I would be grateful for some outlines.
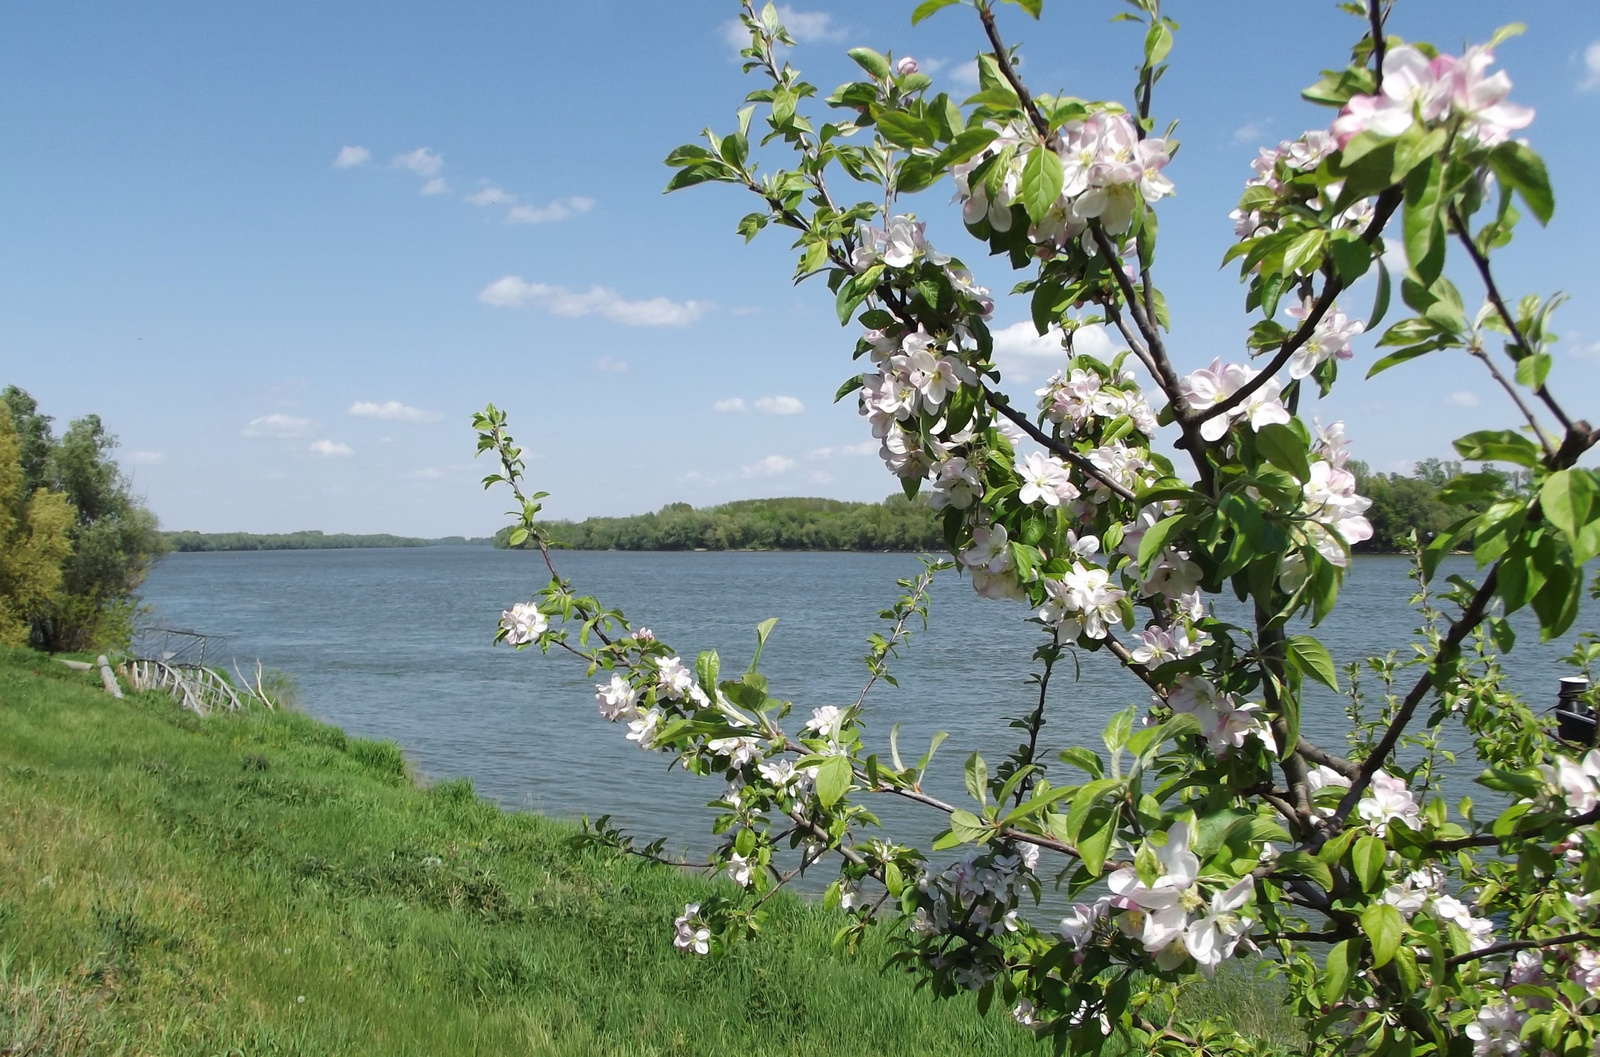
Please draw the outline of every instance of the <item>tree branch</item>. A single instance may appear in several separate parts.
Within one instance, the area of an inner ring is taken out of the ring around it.
[[[1023,414],[1011,407],[1007,397],[984,386],[981,391],[987,403],[993,408],[1018,426],[1035,441],[1048,450],[1099,482],[1113,493],[1126,500],[1135,501],[1136,495],[1110,478],[1090,461],[1069,446],[1063,444],[1042,431]]]
[[[1552,457],[1555,452],[1543,430],[1539,425],[1535,417],[1512,384],[1495,365],[1485,350],[1480,347],[1471,349],[1470,354],[1481,361],[1494,379],[1508,395],[1527,422],[1533,434],[1537,439],[1547,458]]]
[[[1507,941],[1449,958],[1445,962],[1446,968],[1453,968],[1461,964],[1487,958],[1501,954],[1532,949],[1541,949],[1579,942],[1591,942],[1600,940],[1600,935],[1588,933],[1571,933],[1544,939]]]
[[[978,0],[976,8],[991,46],[1000,72],[1017,95],[1023,109],[1041,138],[1048,144],[1053,140],[1048,122],[1038,109],[1030,93],[1013,66],[1008,51],[1001,40],[992,10],[986,0]]]
[[[1458,237],[1474,264],[1484,285],[1486,293],[1516,345],[1528,356],[1534,351],[1526,342],[1516,318],[1510,311],[1502,297],[1493,276],[1488,258],[1482,253],[1470,235],[1470,228],[1453,203],[1450,208],[1450,216]],[[1534,392],[1567,433],[1573,432],[1574,424],[1542,383]]]
[[[1336,274],[1327,278],[1322,293],[1313,304],[1312,309],[1295,333],[1286,339],[1268,366],[1226,400],[1205,410],[1193,418],[1197,424],[1226,413],[1241,405],[1280,371],[1314,333],[1317,326],[1346,285]],[[1404,197],[1399,187],[1391,187],[1380,194],[1375,205],[1374,218],[1361,237],[1370,246],[1375,242]]]

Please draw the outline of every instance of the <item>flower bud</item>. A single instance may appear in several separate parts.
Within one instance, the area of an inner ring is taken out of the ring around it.
[[[905,77],[918,72],[919,68],[918,64],[914,58],[910,56],[904,56],[897,61],[895,68],[895,72],[898,77]]]

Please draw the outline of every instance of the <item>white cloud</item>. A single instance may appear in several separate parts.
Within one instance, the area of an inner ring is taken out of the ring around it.
[[[1584,80],[1580,82],[1579,89],[1583,91],[1589,91],[1600,87],[1600,39],[1588,45],[1583,54],[1583,58],[1586,75]]]
[[[399,422],[419,423],[439,421],[443,416],[439,413],[408,406],[392,400],[383,403],[367,402],[354,402],[347,411],[352,417]]]
[[[602,373],[615,374],[625,374],[629,372],[630,368],[628,363],[616,360],[608,355],[604,355],[595,362],[595,368]]]
[[[800,44],[842,40],[847,33],[844,29],[835,25],[831,13],[798,11],[789,5],[782,5],[777,8],[778,19],[787,29],[796,42]],[[751,40],[750,32],[737,18],[720,24],[719,31],[724,40],[736,52],[750,46]]]
[[[398,155],[390,163],[393,168],[404,169],[426,178],[436,177],[442,169],[444,163],[441,155],[425,147],[406,153]]]
[[[992,332],[995,357],[1046,358],[1065,358],[1060,329],[1052,328],[1046,335],[1040,336],[1032,322],[1019,322]]]
[[[308,437],[316,431],[316,424],[311,420],[275,413],[251,420],[241,431],[241,436],[249,438],[267,438],[296,439]]]
[[[348,145],[341,148],[334,161],[332,167],[339,169],[349,168],[362,165],[369,161],[372,153],[365,147]]]
[[[164,453],[157,451],[133,451],[128,453],[125,461],[133,465],[140,466],[156,465],[165,461]]]
[[[1270,122],[1266,120],[1252,120],[1234,131],[1232,137],[1234,142],[1242,144],[1259,142],[1266,135],[1266,129]]]
[[[527,282],[518,276],[505,276],[481,290],[477,298],[480,302],[498,307],[517,307],[534,303],[559,316],[580,317],[599,314],[622,324],[633,326],[683,326],[697,321],[713,305],[709,302],[689,301],[680,303],[661,297],[643,301],[628,301],[613,289],[594,285],[584,292],[574,292],[563,286]]]
[[[766,457],[753,464],[744,467],[741,472],[745,478],[761,476],[768,477],[782,475],[794,466],[794,460],[786,457],[774,454]]]
[[[1562,344],[1563,351],[1576,356],[1587,359],[1600,359],[1600,341],[1592,341],[1582,340],[1584,336],[1579,331],[1570,331],[1563,335],[1565,339]]]
[[[949,76],[951,81],[957,85],[975,91],[980,85],[979,69],[977,60],[973,59],[957,65],[951,71]]]
[[[427,181],[423,186],[420,193],[424,195],[434,195],[449,193],[449,187],[446,181],[442,178],[437,177]]]
[[[850,445],[822,447],[809,452],[805,458],[810,459],[828,459],[840,457],[857,457],[869,455],[877,451],[880,446],[878,441],[869,440]]]
[[[785,416],[799,414],[804,411],[804,404],[798,399],[791,396],[780,395],[776,396],[758,398],[754,402],[755,409],[769,415]]]
[[[714,410],[721,413],[742,413],[748,410],[745,399],[738,397],[716,401],[713,405]]]
[[[509,210],[506,217],[507,222],[535,224],[562,220],[576,213],[587,212],[595,203],[594,199],[581,196],[573,196],[569,198],[553,201],[543,206],[521,205]]]
[[[446,471],[437,468],[430,467],[412,471],[407,477],[416,480],[436,480],[446,477]]]
[[[516,197],[497,187],[489,185],[470,195],[466,196],[464,200],[471,204],[479,206],[487,206],[510,205],[516,202]]]
[[[308,446],[311,452],[325,458],[341,458],[353,455],[353,451],[348,445],[328,439],[319,439]]]
[[[824,484],[832,483],[833,479],[832,475],[824,471],[812,471],[807,475],[813,483]]]
[[[1451,406],[1461,408],[1475,408],[1480,406],[1481,400],[1477,395],[1466,391],[1458,391],[1449,394],[1443,398],[1443,402]]]

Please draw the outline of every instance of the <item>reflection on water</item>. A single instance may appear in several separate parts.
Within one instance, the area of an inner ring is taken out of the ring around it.
[[[666,772],[664,757],[640,751],[597,716],[587,673],[571,658],[490,646],[500,610],[543,584],[538,556],[476,547],[414,549],[173,554],[162,561],[145,586],[152,622],[229,636],[232,652],[290,672],[300,685],[306,711],[361,736],[396,740],[429,778],[470,776],[479,792],[504,805],[568,817],[611,813],[624,829],[646,836],[665,835],[671,847],[704,847],[708,834],[706,802],[720,793],[720,782]],[[897,593],[894,582],[921,569],[914,556],[879,554],[569,552],[558,559],[577,590],[618,606],[690,658],[701,649],[719,649],[726,669],[743,670],[754,644],[754,624],[770,616],[781,618],[762,660],[774,694],[795,701],[796,710],[853,702],[865,681],[865,637]],[[994,763],[1018,742],[1006,720],[1029,711],[1036,693],[1027,682],[1031,655],[1042,634],[1019,605],[979,600],[966,583],[947,573],[934,588],[930,625],[892,665],[901,686],[880,685],[869,699],[869,744],[887,754],[889,728],[899,723],[902,754],[914,760],[937,729],[952,734],[929,778],[931,792],[964,800],[959,764],[977,747]],[[1339,663],[1406,647],[1417,616],[1404,605],[1411,592],[1404,558],[1358,558],[1336,614],[1317,633]],[[1051,685],[1045,744],[1095,744],[1108,715],[1148,694],[1104,655],[1082,653],[1079,679],[1065,660]],[[1524,614],[1518,614],[1519,644],[1509,665],[1511,683],[1539,709],[1553,704],[1564,645],[1540,646]],[[1340,697],[1320,689],[1306,702],[1306,736],[1336,751],[1343,745],[1344,707]],[[919,809],[897,802],[880,806],[887,826],[898,835],[928,837],[940,827]],[[1450,784],[1463,792],[1477,768],[1465,759]]]

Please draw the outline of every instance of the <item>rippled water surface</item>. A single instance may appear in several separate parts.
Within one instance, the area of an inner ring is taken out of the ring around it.
[[[478,791],[504,805],[573,818],[610,812],[630,832],[667,836],[673,848],[706,845],[707,803],[721,783],[666,771],[663,757],[638,750],[595,714],[590,680],[574,658],[490,646],[500,610],[542,586],[546,576],[537,556],[476,547],[410,549],[174,554],[164,559],[146,582],[149,622],[227,636],[227,652],[290,672],[301,688],[305,711],[361,736],[397,740],[428,778],[471,777]],[[897,593],[894,582],[921,569],[914,556],[885,554],[571,552],[557,558],[576,588],[622,608],[686,656],[715,647],[726,669],[742,670],[754,645],[754,624],[770,616],[781,618],[762,661],[775,693],[803,708],[854,701],[865,680],[865,637]],[[935,585],[930,624],[893,667],[901,686],[880,685],[869,700],[869,740],[886,754],[889,727],[901,723],[900,746],[909,763],[937,729],[951,732],[930,780],[935,791],[961,798],[960,763],[975,746],[993,763],[1018,741],[1005,722],[1032,707],[1028,662],[1041,634],[1020,606],[977,599],[967,583],[947,574]],[[1403,558],[1358,558],[1336,614],[1317,632],[1339,663],[1404,647],[1416,616],[1404,605],[1412,590]],[[1051,745],[1094,743],[1109,713],[1148,695],[1103,656],[1084,654],[1079,679],[1064,661],[1051,688],[1046,739]],[[1541,646],[1520,619],[1522,635],[1510,666],[1512,683],[1539,707],[1553,702],[1562,646]],[[1334,750],[1342,745],[1343,703],[1327,692],[1307,705],[1306,734]],[[938,827],[900,803],[882,811],[891,824],[929,835]],[[1460,791],[1477,768],[1464,760]]]

